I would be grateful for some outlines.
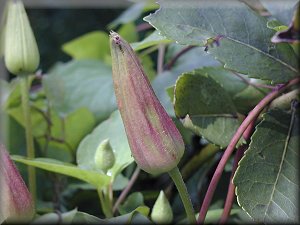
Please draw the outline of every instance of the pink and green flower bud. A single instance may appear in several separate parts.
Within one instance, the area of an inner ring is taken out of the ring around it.
[[[23,222],[28,221],[33,218],[34,212],[34,208],[32,199],[30,194],[21,176],[16,167],[10,158],[10,157],[4,146],[0,143],[0,182],[1,186],[0,193],[0,225],[3,221],[10,222]]]
[[[5,64],[7,68],[12,74],[19,75],[27,75],[34,72],[37,68],[39,64],[40,59],[39,52],[35,38],[22,1],[18,0],[8,1],[6,24],[5,27],[4,50],[4,54]]]
[[[138,59],[130,45],[115,32],[110,32],[110,40],[112,60],[112,69],[115,93],[119,110],[121,114],[130,147],[134,158],[139,167],[145,171],[152,174],[157,174],[167,172],[176,167],[184,152],[184,143],[182,137],[171,118],[168,115],[156,96],[147,77],[144,72],[142,67]]]

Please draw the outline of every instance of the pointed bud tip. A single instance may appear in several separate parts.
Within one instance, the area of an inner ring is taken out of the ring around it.
[[[173,218],[173,214],[172,209],[168,200],[165,195],[163,191],[160,191],[160,193],[157,199],[154,204],[152,211],[151,216],[152,221],[158,224],[169,224],[172,222]]]

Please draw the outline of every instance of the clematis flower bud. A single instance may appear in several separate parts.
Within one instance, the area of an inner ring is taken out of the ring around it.
[[[23,75],[33,73],[38,68],[40,58],[38,49],[36,41],[32,30],[22,1],[18,0],[8,1],[7,15],[7,19],[5,28],[4,53],[5,64],[7,68],[12,74],[19,75]]]
[[[111,146],[109,142],[109,139],[104,139],[99,145],[96,151],[95,156],[94,158],[96,167],[102,170],[102,171],[106,173],[108,169],[112,168],[115,162],[115,157]]]
[[[148,79],[147,78],[139,61],[130,45],[116,33],[111,31],[110,36],[110,40],[112,60],[112,69],[115,93],[118,105],[120,111],[132,154],[140,168],[151,174],[157,174],[169,171],[176,167],[184,152],[184,143],[181,136],[174,123],[161,104],[155,94]]]
[[[168,200],[165,195],[163,191],[160,191],[160,193],[153,207],[151,215],[151,220],[157,224],[169,224],[172,222],[173,218],[173,214],[172,209]]]
[[[1,186],[0,193],[0,202],[1,200],[0,209],[0,225],[3,221],[10,222],[20,222],[29,221],[33,216],[34,212],[34,208],[32,199],[30,194],[23,180],[16,167],[10,158],[10,157],[4,146],[0,143],[0,182]]]

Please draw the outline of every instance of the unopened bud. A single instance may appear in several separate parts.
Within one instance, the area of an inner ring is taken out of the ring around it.
[[[184,143],[180,134],[176,126],[163,107],[156,96],[147,77],[144,72],[142,67],[138,59],[130,45],[115,32],[111,32],[110,39],[114,88],[119,110],[121,114],[123,122],[132,154],[140,168],[151,174],[157,174],[167,172],[177,166],[184,152]]]
[[[102,141],[98,147],[95,154],[95,159],[94,157],[96,168],[97,168],[105,172],[105,173],[111,168],[112,168],[115,162],[115,157],[111,146],[109,142],[109,139],[106,139]]]
[[[151,215],[151,220],[154,222],[158,224],[169,224],[172,222],[173,218],[173,214],[172,209],[168,200],[165,195],[163,191],[160,191],[160,193],[153,207]]]
[[[22,1],[18,0],[8,1],[7,15],[7,19],[5,29],[4,52],[5,64],[7,68],[12,74],[19,75],[27,75],[34,72],[38,68],[40,58],[38,49],[36,41],[31,27]]]
[[[0,225],[3,221],[10,222],[22,222],[29,221],[33,216],[34,212],[34,208],[32,199],[30,194],[21,176],[16,167],[10,158],[10,157],[4,146],[0,143],[0,182],[1,186],[0,191],[0,198],[1,202],[0,207]]]

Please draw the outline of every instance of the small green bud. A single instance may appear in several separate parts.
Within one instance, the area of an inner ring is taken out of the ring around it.
[[[172,209],[167,198],[166,197],[163,191],[160,191],[160,193],[153,207],[151,215],[151,220],[156,223],[159,224],[169,224],[172,222],[173,218],[173,214]]]
[[[36,41],[31,27],[22,1],[18,0],[8,1],[7,15],[7,19],[5,29],[4,52],[5,64],[7,68],[12,74],[19,75],[24,75],[32,73],[36,70],[39,64],[40,57]]]
[[[115,162],[115,157],[111,146],[109,142],[109,139],[106,139],[101,142],[96,151],[94,159],[95,161],[96,168],[100,169],[106,173],[110,168],[112,168]]]

